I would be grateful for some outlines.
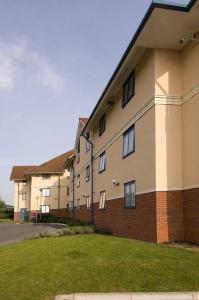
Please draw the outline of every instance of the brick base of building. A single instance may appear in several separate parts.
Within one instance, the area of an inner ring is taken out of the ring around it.
[[[94,217],[95,225],[100,229],[111,233],[114,235],[121,236],[153,242],[183,241],[185,240],[199,242],[199,189],[193,189],[195,190],[160,192],[155,192],[139,195],[136,196],[136,208],[128,209],[124,208],[124,198],[106,201],[106,208],[102,210],[99,209],[99,203],[94,203]],[[87,209],[85,204],[75,211],[75,219],[86,221],[90,221],[90,213]]]
[[[50,214],[57,217],[69,217],[68,210],[66,208],[63,208],[59,209],[52,209],[50,210]],[[20,216],[19,212],[14,212],[14,221],[18,221],[20,220]],[[35,213],[40,214],[40,211],[32,210],[34,211],[31,211],[31,213]],[[30,212],[28,211],[27,211],[28,215]]]

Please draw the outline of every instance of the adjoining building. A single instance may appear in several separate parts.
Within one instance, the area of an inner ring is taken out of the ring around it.
[[[58,216],[67,216],[67,205],[69,201],[70,188],[70,184],[69,173],[67,170],[67,160],[73,153],[73,149],[61,155],[38,166],[15,166],[13,167],[10,179],[14,181],[14,219],[19,221],[19,219],[23,220],[26,214],[33,213],[37,214],[42,213],[49,213]]]
[[[198,116],[199,110],[199,1],[190,1],[187,6],[172,5],[154,1],[150,7],[89,118],[80,118],[78,128],[75,146],[75,154],[71,162],[71,184],[73,188],[70,201],[74,208],[73,214],[75,218],[93,221],[97,226],[114,234],[148,241],[159,242],[180,240],[199,241],[199,141],[198,136],[199,120]]]

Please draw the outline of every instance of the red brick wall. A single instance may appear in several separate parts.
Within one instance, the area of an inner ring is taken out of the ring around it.
[[[98,210],[99,203],[95,203],[94,210],[94,214],[95,224],[98,228],[109,232],[115,235],[128,237],[143,240],[156,242],[156,208],[155,193],[149,193],[151,194],[140,195],[136,196],[136,209],[124,209],[124,199],[118,199],[106,201],[106,209],[102,210]],[[85,206],[81,206],[79,210],[75,212],[75,218],[83,220],[89,220],[89,216]]]
[[[180,241],[184,240],[184,233],[183,210],[183,196],[182,191],[171,191],[167,192],[156,192],[156,202],[157,224],[157,242],[172,241]]]
[[[184,206],[184,216],[185,234],[185,240],[190,241],[199,242],[199,188],[195,188],[197,189],[192,189],[184,191],[183,190]]]

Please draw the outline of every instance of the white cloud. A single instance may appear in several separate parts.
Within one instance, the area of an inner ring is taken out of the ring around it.
[[[31,84],[33,85],[36,83],[41,85],[46,88],[50,89],[57,93],[62,92],[65,87],[66,82],[63,76],[57,72],[55,70],[52,64],[48,61],[46,57],[41,55],[38,51],[32,49],[26,40],[17,40],[13,43],[0,42],[0,90],[6,89],[10,90],[14,89],[17,84],[18,74],[21,73],[26,79],[28,78],[32,80]],[[31,74],[27,73],[31,70]]]

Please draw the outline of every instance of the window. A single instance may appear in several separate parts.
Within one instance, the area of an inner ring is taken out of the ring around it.
[[[126,82],[124,83],[123,88],[123,92],[122,107],[125,107],[132,97],[134,96],[135,92],[135,72],[133,71],[130,75]]]
[[[27,181],[25,179],[23,182],[22,180],[22,185],[25,186],[27,185]]]
[[[135,182],[134,181],[124,184],[124,203],[125,201],[124,206],[126,208],[135,208]]]
[[[67,206],[68,210],[71,211],[73,210],[73,201],[70,201]]]
[[[90,209],[90,204],[91,204],[90,200],[90,196],[86,196],[86,205],[87,209]]]
[[[77,177],[76,186],[79,187],[80,187],[80,174],[78,174]]]
[[[42,178],[43,180],[47,180],[51,178],[51,175],[49,174],[42,174]]]
[[[43,214],[48,213],[50,212],[50,206],[48,205],[41,205],[41,213],[45,213]]]
[[[106,125],[106,115],[104,114],[100,120],[99,123],[99,136],[100,136],[104,133]]]
[[[135,151],[135,129],[134,125],[128,129],[123,135],[123,158],[124,158],[129,155]]]
[[[99,209],[105,209],[106,194],[105,191],[101,191],[103,192],[100,192],[100,196]]]
[[[26,193],[22,193],[22,200],[24,200],[25,202],[26,198]]]
[[[67,196],[70,196],[70,187],[67,187],[67,191],[65,192],[67,192]]]
[[[80,199],[77,199],[76,203],[76,207],[78,211],[80,208]]]
[[[86,182],[90,181],[90,166],[91,165],[87,166],[86,171]]]
[[[106,165],[106,153],[104,152],[100,155],[99,164],[99,173],[101,173],[105,171]]]
[[[90,149],[90,144],[88,140],[86,140],[86,151],[87,153]],[[87,138],[90,139],[90,133],[88,133]]]
[[[77,149],[76,160],[78,164],[80,161],[80,139],[77,146]]]
[[[50,188],[45,188],[41,190],[42,194],[42,197],[50,197]]]

